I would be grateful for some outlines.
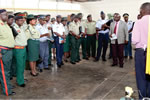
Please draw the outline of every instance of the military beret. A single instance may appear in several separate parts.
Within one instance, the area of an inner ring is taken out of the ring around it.
[[[0,14],[4,12],[6,12],[6,10],[4,9],[0,9]]]
[[[124,17],[128,17],[130,15],[128,13],[124,13],[123,16]]]
[[[27,19],[35,19],[35,16],[32,14],[31,14],[27,16]]]
[[[75,15],[74,19],[75,18],[79,18],[79,15]]]
[[[17,16],[16,15],[15,20],[23,19],[23,16]]]
[[[38,19],[45,19],[45,15],[40,15],[39,14]]]
[[[100,13],[101,15],[105,14],[102,10]]]
[[[55,18],[51,18],[51,22],[57,20]]]
[[[63,17],[62,20],[63,21],[67,21],[67,17]]]
[[[15,17],[12,15],[8,15],[8,19],[13,18]]]

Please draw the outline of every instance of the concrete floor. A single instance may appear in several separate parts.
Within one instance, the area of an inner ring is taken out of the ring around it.
[[[12,79],[12,84],[16,86],[14,90],[17,94],[14,96],[7,97],[1,94],[2,92],[0,88],[0,99],[52,99],[65,99],[72,100],[70,99],[91,100],[95,99],[100,100],[100,99],[104,100],[111,99],[118,100],[125,95],[124,90],[125,86],[129,86],[136,90],[136,84],[134,68],[134,60],[125,60],[125,63],[124,68],[114,67],[109,66],[112,64],[112,60],[107,60],[107,62],[102,62],[101,60],[98,62],[93,62],[93,61],[92,57],[89,61],[83,60],[79,63],[75,65],[71,65],[70,63],[65,63],[65,64],[61,69],[57,69],[56,65],[49,71],[45,71],[41,73],[38,77],[32,77],[29,73],[31,72],[29,71],[25,71],[25,78],[28,79],[28,83],[27,83],[25,88],[18,87],[16,84],[16,79]],[[138,94],[137,92],[133,94],[133,98],[138,98]],[[54,65],[57,62],[53,61]]]

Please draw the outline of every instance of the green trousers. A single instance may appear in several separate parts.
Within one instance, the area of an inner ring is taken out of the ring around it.
[[[10,76],[11,78],[16,77],[16,65],[14,55],[14,49],[13,51],[13,56],[12,60],[11,69]]]
[[[12,93],[11,89],[10,76],[10,72],[12,60],[13,52],[12,50],[6,50],[2,49],[1,51],[2,55],[2,60],[0,60],[0,81],[2,88],[4,94],[7,95],[11,94]]]
[[[94,36],[87,36],[87,53],[90,58],[91,54],[91,50],[92,52],[92,57],[95,57],[96,55],[96,35],[92,35]]]
[[[16,72],[17,80],[17,84],[20,85],[24,84],[24,72],[26,60],[26,48],[22,49],[14,49],[15,60],[16,66]]]
[[[81,41],[82,51],[82,57],[83,59],[87,58],[87,38],[81,37]]]
[[[51,64],[51,58],[52,54],[51,54],[52,42],[49,41],[49,55],[48,64]]]
[[[73,36],[72,35],[70,39],[71,45],[71,62],[74,62],[79,61],[80,58],[79,53],[80,39],[77,39]]]

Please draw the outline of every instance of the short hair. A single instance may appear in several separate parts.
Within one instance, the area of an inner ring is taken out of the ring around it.
[[[87,17],[88,18],[93,16],[91,15],[90,13]]]
[[[75,15],[76,14],[71,14],[70,17],[74,17]]]
[[[14,16],[12,15],[8,15],[8,19],[14,18]]]
[[[47,14],[45,17],[52,16],[49,14]]]
[[[150,2],[145,2],[147,3],[143,3],[140,8],[143,9],[145,9],[149,7],[150,10]]]

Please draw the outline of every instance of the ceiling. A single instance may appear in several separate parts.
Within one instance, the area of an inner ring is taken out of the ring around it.
[[[64,0],[64,1],[77,2],[89,2],[98,1],[102,1],[100,0]]]

